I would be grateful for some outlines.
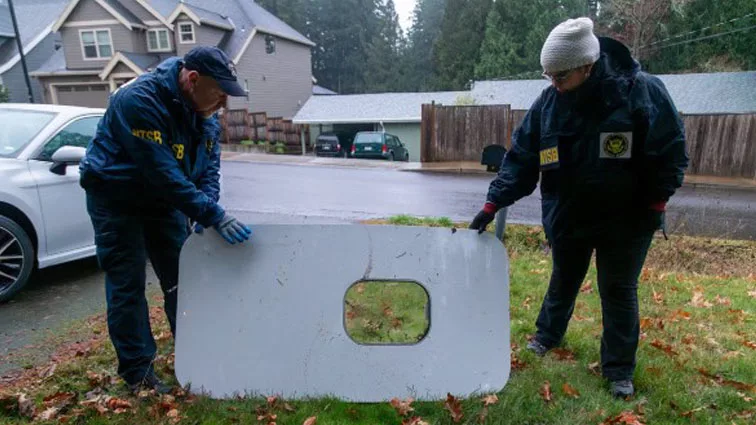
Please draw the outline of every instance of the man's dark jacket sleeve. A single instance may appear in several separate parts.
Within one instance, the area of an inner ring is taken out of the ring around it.
[[[206,131],[212,136],[213,146],[210,154],[208,166],[202,175],[198,183],[199,189],[214,202],[218,202],[220,197],[220,165],[221,151],[219,141],[220,131],[216,124],[214,125]]]
[[[634,99],[636,108],[642,110],[647,128],[643,151],[646,182],[646,198],[649,203],[666,203],[669,199],[682,184],[689,159],[686,151],[684,126],[678,111],[662,82],[656,77],[643,73],[638,79],[634,91]]]
[[[162,112],[163,108],[153,97],[141,90],[134,89],[123,94],[119,105],[113,109],[112,124],[113,138],[119,141],[135,162],[143,175],[161,198],[165,199],[191,219],[198,222],[204,226],[209,227],[219,222],[224,215],[224,210],[210,197],[197,188],[184,174],[175,158],[169,139],[171,134],[167,119]],[[139,130],[159,132],[158,138],[154,134],[146,136]]]
[[[537,186],[539,175],[539,170],[540,120],[542,100],[542,96],[539,96],[525,116],[522,123],[513,135],[511,148],[505,155],[497,176],[490,185],[487,197],[487,205],[494,205],[497,209],[509,206],[518,200],[531,194]]]

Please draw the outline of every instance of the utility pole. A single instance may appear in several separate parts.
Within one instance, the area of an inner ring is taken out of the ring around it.
[[[13,0],[8,0],[9,8],[13,25],[18,49],[22,65],[24,75],[28,91],[29,103],[34,103],[32,88],[29,76],[22,43],[21,38],[19,31],[15,13],[13,4]]]

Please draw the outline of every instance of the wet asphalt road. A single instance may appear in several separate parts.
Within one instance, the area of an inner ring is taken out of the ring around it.
[[[250,224],[277,223],[347,224],[361,219],[380,218],[398,214],[423,216],[448,217],[454,220],[470,220],[482,205],[492,175],[461,175],[427,174],[379,169],[223,162],[222,202],[231,213]],[[73,321],[104,311],[104,295],[103,276],[94,260],[90,259],[44,270],[36,274],[29,286],[11,302],[0,306],[0,376],[31,361],[18,355],[17,349],[33,347],[32,352],[43,357],[49,352],[40,342]],[[756,191],[683,187],[669,204],[668,227],[670,232],[756,240]],[[537,189],[532,195],[522,200],[509,209],[508,222],[540,224],[540,201]],[[150,285],[148,291],[155,294],[158,285]],[[147,281],[156,282],[151,269]]]

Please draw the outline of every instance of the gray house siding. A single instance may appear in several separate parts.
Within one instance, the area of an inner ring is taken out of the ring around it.
[[[134,0],[119,0],[122,5],[130,11],[142,21],[155,21],[158,19],[150,13]]]
[[[247,108],[251,111],[264,111],[270,116],[280,116],[291,119],[312,94],[311,63],[310,47],[275,37],[276,51],[271,54],[266,53],[265,46],[265,34],[258,32],[255,36],[236,67],[239,73],[238,77],[242,85],[248,85],[249,99],[243,98],[230,98],[230,108],[239,109]]]
[[[209,46],[217,46],[225,35],[227,31],[206,25],[199,26],[194,23],[195,39],[195,44],[183,44],[179,43],[180,33],[178,29],[178,23],[181,22],[177,20],[174,40],[176,52],[178,56],[182,56],[195,47],[200,45]]]
[[[144,52],[146,48],[144,42],[135,44],[135,37],[129,29],[124,26],[120,25],[99,26],[88,28],[61,28],[61,32],[67,65],[68,69],[99,69],[103,68],[111,58],[107,58],[99,60],[84,60],[82,48],[79,34],[81,30],[98,29],[110,29],[113,46],[113,54],[119,51],[134,52]]]
[[[3,84],[9,91],[10,101],[15,102],[28,103],[28,92],[24,76],[22,63],[20,61],[15,65],[2,76]],[[25,55],[28,71],[33,72],[46,62],[52,54],[54,50],[54,34],[49,34],[46,38],[35,47],[29,54]],[[34,101],[40,103],[44,101],[43,88],[36,79],[30,77]]]
[[[144,53],[148,53],[147,44],[147,40],[146,31],[141,29],[132,31],[132,50],[128,50],[128,52],[144,54]]]
[[[420,123],[394,123],[385,125],[386,132],[398,137],[408,150],[410,155],[410,161],[415,162],[420,162],[420,146],[421,130]],[[380,125],[376,125],[376,130],[381,130]]]
[[[93,0],[81,0],[73,11],[66,20],[68,22],[88,21],[97,20],[112,20],[116,18]]]

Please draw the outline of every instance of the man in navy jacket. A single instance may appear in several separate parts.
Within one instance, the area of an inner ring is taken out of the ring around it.
[[[163,393],[171,390],[157,378],[152,365],[156,354],[156,345],[151,331],[145,289],[146,259],[150,260],[165,296],[165,311],[175,337],[179,252],[190,231],[190,221],[201,227],[212,227],[231,244],[245,242],[252,231],[229,214],[219,205],[220,127],[215,113],[227,104],[228,96],[247,96],[238,83],[233,63],[220,49],[213,47],[197,47],[181,58],[171,58],[160,64],[155,71],[143,75],[112,94],[108,108],[80,166],[80,184],[86,190],[88,211],[94,227],[97,259],[106,274],[107,319],[110,337],[118,357],[118,372],[132,391],[154,389]]]
[[[665,204],[681,185],[688,162],[683,126],[677,110],[662,82],[657,78],[643,72],[626,47],[613,39],[595,37],[590,18],[569,19],[553,29],[543,46],[541,57],[544,74],[552,83],[535,101],[513,137],[511,150],[506,154],[499,172],[490,186],[485,205],[469,226],[482,232],[493,219],[497,211],[532,193],[541,178],[542,219],[546,236],[552,246],[553,270],[549,287],[536,323],[537,333],[527,347],[541,356],[562,342],[575,301],[595,249],[603,316],[603,336],[601,340],[602,373],[612,384],[612,395],[624,397],[634,394],[633,378],[639,335],[637,282],[655,230],[663,228]]]

